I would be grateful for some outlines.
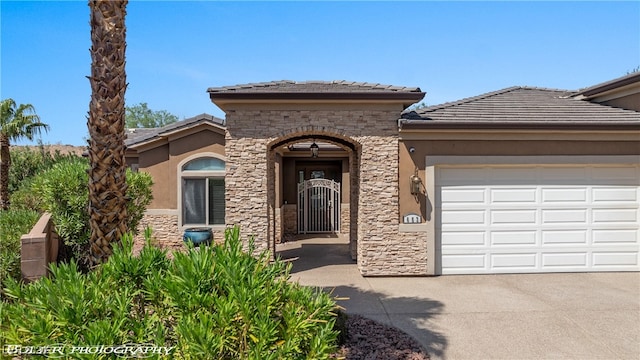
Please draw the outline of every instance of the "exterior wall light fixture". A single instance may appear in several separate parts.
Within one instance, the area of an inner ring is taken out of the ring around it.
[[[410,178],[410,190],[412,195],[416,196],[420,194],[421,194],[423,185],[421,178],[418,175],[418,170],[417,166],[414,173]]]

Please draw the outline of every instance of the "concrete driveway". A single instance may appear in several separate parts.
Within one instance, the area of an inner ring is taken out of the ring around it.
[[[314,238],[278,245],[280,257],[293,263],[292,280],[307,285],[322,287],[337,296],[350,298],[339,302],[350,313],[356,313],[397,327],[416,338],[428,351],[433,359],[640,359],[640,273],[584,273],[562,274],[442,276],[421,278],[407,277],[364,278],[360,275],[355,264],[348,256],[348,245],[340,238]]]

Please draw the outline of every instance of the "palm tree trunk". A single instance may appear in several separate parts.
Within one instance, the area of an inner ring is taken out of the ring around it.
[[[0,133],[0,210],[8,210],[10,205],[9,196],[9,170],[11,165],[10,150],[10,144],[9,139],[5,134]]]
[[[92,43],[91,54],[92,60],[90,81],[92,90],[92,95],[90,103],[88,125],[90,138],[89,142],[89,155],[91,166],[89,172],[89,209],[91,233],[90,244],[91,264],[96,265],[105,261],[112,254],[112,244],[119,241],[127,230],[126,193],[125,133],[124,129],[125,119],[125,102],[126,80],[125,63],[126,33],[125,20],[127,0],[89,0],[91,14],[90,22]]]

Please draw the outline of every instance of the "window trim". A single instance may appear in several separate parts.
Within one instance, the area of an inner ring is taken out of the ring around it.
[[[183,217],[183,179],[205,178],[216,178],[225,180],[226,170],[182,170],[187,163],[199,158],[211,157],[225,162],[225,168],[226,166],[226,157],[222,155],[211,152],[202,152],[190,156],[180,161],[177,167],[177,202],[178,224],[178,228],[182,231],[187,228],[192,227],[208,227],[217,230],[222,230],[227,226],[223,224],[218,224],[214,225],[210,224],[185,224]],[[206,185],[205,189],[208,194],[208,189]]]

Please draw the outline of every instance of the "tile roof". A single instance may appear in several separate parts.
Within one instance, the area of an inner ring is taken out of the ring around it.
[[[225,120],[213,116],[205,113],[189,118],[158,128],[145,128],[127,129],[127,138],[125,141],[125,145],[129,147],[158,138],[165,134],[194,126],[204,122],[213,124],[219,127],[225,127]]]
[[[377,83],[346,81],[345,80],[323,81],[300,81],[283,80],[277,81],[245,84],[229,86],[216,87],[212,87],[207,90],[210,93],[376,93],[387,92],[404,93],[421,92],[420,88],[416,87],[410,87],[386,85]]]
[[[572,125],[580,124],[587,125],[636,125],[640,128],[640,112],[625,110],[571,98],[572,91],[529,87],[512,87],[456,101],[404,112],[400,121],[401,126],[407,125],[436,127],[449,125],[462,126],[474,124],[494,126],[502,125],[506,126],[523,125],[557,125],[561,124]]]

